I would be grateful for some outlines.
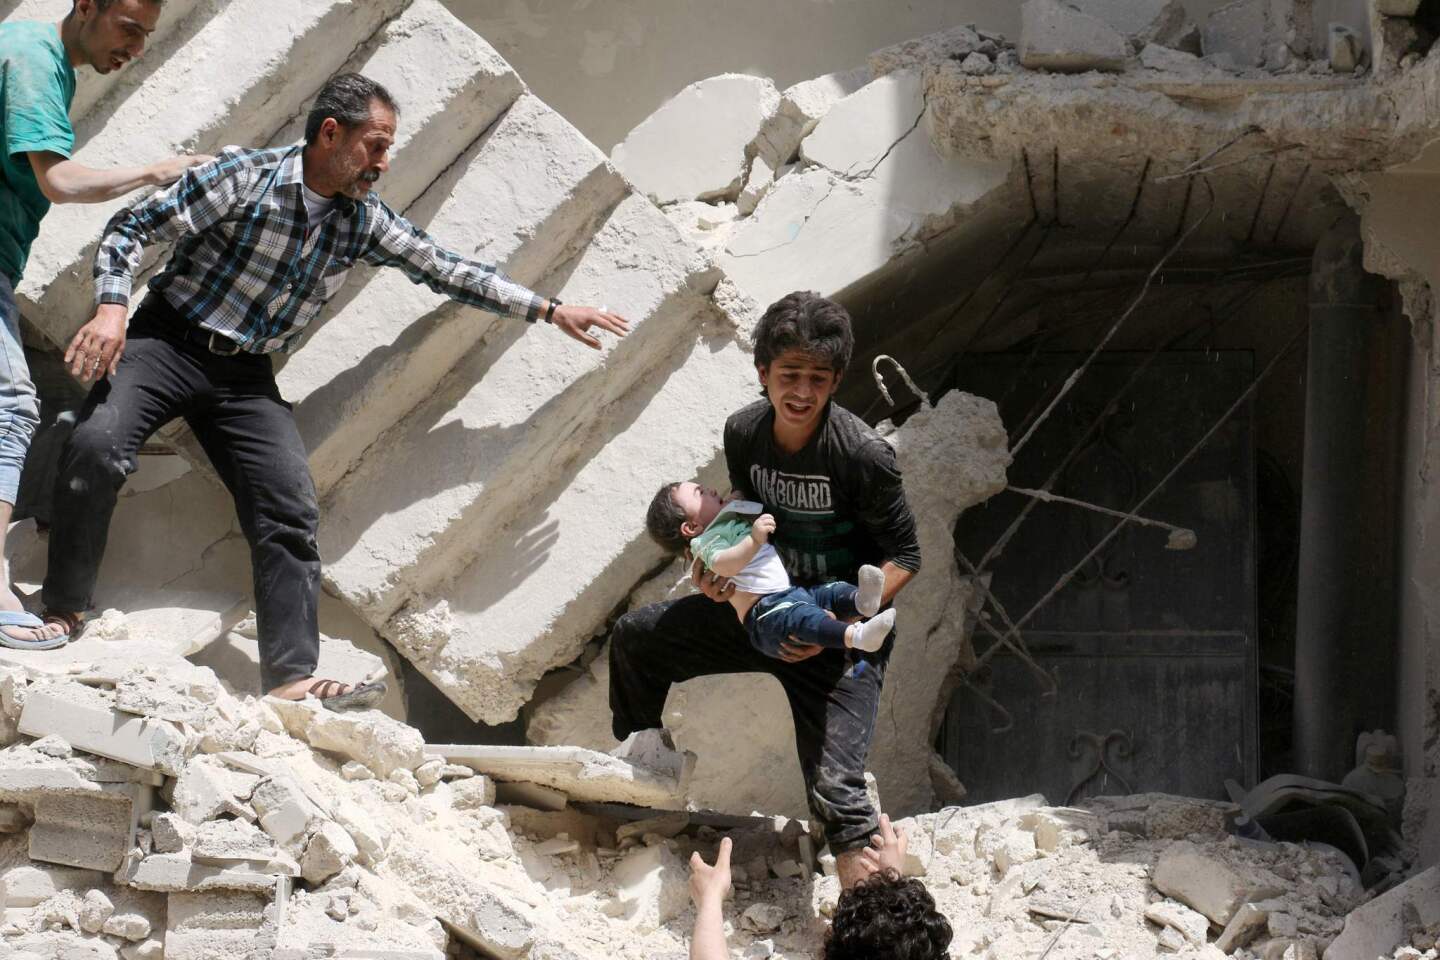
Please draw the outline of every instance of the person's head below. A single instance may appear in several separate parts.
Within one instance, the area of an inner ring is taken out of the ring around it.
[[[155,30],[163,5],[163,0],[74,0],[71,11],[62,21],[61,32],[73,65],[91,67],[101,74],[112,73],[143,54],[149,36]]]
[[[777,424],[790,432],[802,435],[813,430],[838,386],[853,353],[854,341],[850,316],[843,306],[814,292],[794,292],[778,300],[767,309],[758,324],[754,336],[756,366],[763,393],[774,408]]]
[[[304,161],[306,184],[318,193],[326,196],[343,195],[359,201],[371,191],[381,175],[389,169],[388,152],[395,140],[399,110],[393,97],[381,84],[357,73],[344,73],[330,79],[317,96],[306,120]]]
[[[705,530],[718,514],[724,502],[723,497],[715,490],[690,481],[666,483],[657,491],[647,511],[646,528],[653,540],[670,553],[676,555],[685,553],[691,540]]]
[[[946,960],[953,933],[949,922],[937,909],[933,898],[919,879],[902,877],[892,869],[875,873],[841,894],[823,948],[822,960]]]

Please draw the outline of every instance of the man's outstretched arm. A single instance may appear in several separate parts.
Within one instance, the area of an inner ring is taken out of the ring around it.
[[[376,220],[371,230],[371,247],[362,255],[365,262],[401,269],[409,278],[455,300],[508,317],[529,321],[547,320],[574,339],[593,349],[601,349],[600,340],[588,332],[593,327],[623,337],[629,330],[629,322],[618,314],[602,309],[553,303],[507,277],[495,266],[460,256],[442,247],[424,231],[393,212],[382,203],[376,206]]]
[[[120,197],[145,186],[165,186],[175,181],[187,168],[207,162],[214,158],[204,155],[181,155],[144,166],[98,169],[83,165],[58,153],[46,151],[30,151],[27,155],[41,193],[53,204],[99,203]]]

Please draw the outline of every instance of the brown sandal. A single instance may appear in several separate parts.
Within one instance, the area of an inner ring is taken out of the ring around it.
[[[57,624],[65,628],[65,635],[71,640],[77,639],[86,622],[85,618],[79,613],[56,611],[45,609],[41,615],[42,624]]]
[[[327,708],[333,710],[359,709],[377,705],[388,689],[384,681],[376,681],[353,686],[331,679],[318,679],[307,688],[306,695],[315,697]]]

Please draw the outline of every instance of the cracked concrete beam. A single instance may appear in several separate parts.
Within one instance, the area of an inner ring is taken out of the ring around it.
[[[506,521],[465,566],[429,565],[431,570],[453,572],[453,581],[415,595],[381,631],[472,717],[494,723],[514,717],[544,672],[574,659],[634,583],[662,557],[637,520],[660,483],[716,470],[722,420],[713,411],[736,409],[754,398],[754,371],[750,355],[730,336],[701,329],[663,361],[649,352],[646,382],[607,402],[604,425],[586,441],[585,455],[556,455],[558,467],[544,487],[514,481],[530,498],[489,512],[488,522]],[[682,325],[695,317],[681,312],[659,322]],[[673,428],[681,420],[691,425],[681,433]]]
[[[276,377],[283,394],[295,405],[297,424],[310,452],[312,472],[323,498],[381,435],[434,394],[439,381],[497,325],[494,316],[458,304],[391,269],[356,278],[356,294],[337,308],[333,319],[311,335]],[[522,95],[480,140],[459,156],[406,214],[441,242],[500,268],[519,282],[535,285],[590,225],[625,196],[625,184],[599,151],[537,97]],[[501,323],[502,336],[516,332],[516,325]],[[619,298],[604,301],[621,309]]]
[[[612,152],[613,163],[640,191],[659,204],[695,200],[735,199],[743,182],[752,146],[763,127],[780,106],[780,96],[769,79],[737,74],[726,74],[691,83],[639,124]]]
[[[326,505],[330,515],[321,532],[321,549],[329,559],[327,582],[384,634],[388,618],[418,591],[428,590],[462,571],[476,553],[493,553],[494,536],[542,494],[534,480],[538,463],[563,464],[577,456],[576,442],[598,442],[583,425],[654,372],[657,357],[672,353],[676,343],[690,333],[713,274],[657,208],[634,194],[615,208],[570,262],[556,266],[554,279],[543,284],[565,302],[604,304],[631,320],[630,335],[600,353],[569,342],[548,327],[513,325],[473,352],[393,434],[393,442],[380,445],[335,490]],[[417,475],[446,480],[417,486]]]
[[[981,204],[1006,201],[1010,163],[943,157],[932,144],[928,131],[926,86],[917,70],[900,70],[877,80],[836,104],[801,146],[803,155],[824,165],[793,172],[775,183],[750,218],[737,225],[718,262],[727,275],[758,304],[766,305],[794,289],[814,289],[828,297],[882,270],[922,238],[963,223]],[[855,180],[836,174],[834,170],[864,174]]]

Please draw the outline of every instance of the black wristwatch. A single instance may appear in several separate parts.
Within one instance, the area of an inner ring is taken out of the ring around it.
[[[557,307],[564,304],[556,298],[552,297],[548,301],[548,305],[543,319],[547,323],[553,323],[553,316]]]

